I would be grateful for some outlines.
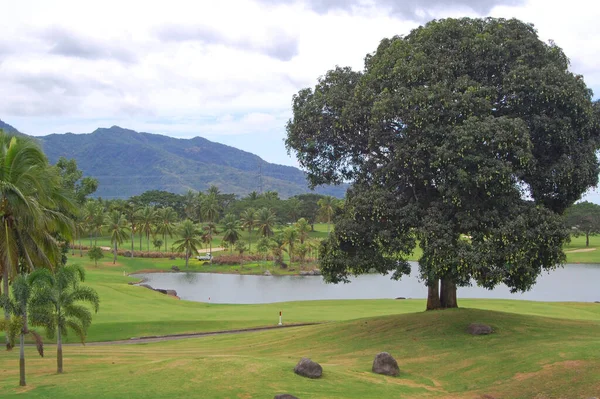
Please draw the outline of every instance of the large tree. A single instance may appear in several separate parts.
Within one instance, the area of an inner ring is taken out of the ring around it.
[[[352,181],[345,207],[335,215],[335,228],[322,249],[322,269],[326,279],[333,282],[346,281],[350,274],[361,274],[372,268],[397,278],[411,271],[407,259],[418,243],[424,251],[419,261],[420,276],[429,289],[427,308],[456,307],[456,287],[469,285],[472,281],[489,289],[502,282],[516,292],[531,289],[542,270],[551,270],[566,260],[561,247],[569,238],[560,216],[589,187],[597,184],[599,168],[595,154],[600,131],[591,93],[580,76],[570,73],[568,58],[554,43],[543,43],[532,26],[514,19],[462,19],[435,20],[403,37],[384,38],[374,54],[367,55],[363,72],[339,67],[324,74],[314,89],[302,89],[293,99],[293,117],[287,125],[287,148],[296,152],[313,185]]]
[[[201,247],[200,235],[202,235],[197,227],[191,220],[187,219],[183,221],[179,227],[179,233],[180,239],[174,242],[175,250],[178,252],[185,252],[186,268],[188,267],[189,263],[189,257],[193,255],[198,253],[198,247]]]
[[[589,247],[589,236],[592,234],[596,234],[600,233],[600,205],[584,201],[574,205],[567,210],[565,214],[565,218],[567,226],[574,230],[575,235],[585,235],[586,239],[586,247]]]
[[[111,243],[113,247],[113,264],[115,264],[117,257],[118,245],[122,244],[127,238],[127,230],[130,230],[127,226],[127,221],[125,217],[119,210],[114,210],[107,214],[105,220],[105,225],[110,236]]]

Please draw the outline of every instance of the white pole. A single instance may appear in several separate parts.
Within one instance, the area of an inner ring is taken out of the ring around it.
[[[282,323],[282,313],[280,310],[279,315],[279,321],[278,325],[280,325],[281,327]]]

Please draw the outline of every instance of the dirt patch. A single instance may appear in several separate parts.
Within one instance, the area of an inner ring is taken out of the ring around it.
[[[535,377],[549,377],[557,371],[557,369],[577,369],[582,368],[586,365],[586,361],[576,360],[571,360],[569,361],[557,362],[542,366],[541,370],[535,372],[523,373],[518,373],[512,378],[518,381],[523,381]]]
[[[596,250],[596,248],[580,248],[582,249],[577,249],[573,250],[565,251],[565,253],[580,253],[591,252]]]

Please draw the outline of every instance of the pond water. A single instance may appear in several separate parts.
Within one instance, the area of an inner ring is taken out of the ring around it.
[[[155,288],[176,290],[180,299],[203,302],[241,304],[249,304],[307,300],[346,299],[377,299],[403,297],[408,298],[426,298],[427,290],[416,276],[417,267],[416,262],[413,266],[413,274],[398,281],[391,280],[389,276],[375,275],[364,275],[352,278],[349,284],[326,284],[320,276],[264,276],[198,273],[151,273],[134,275],[146,279],[145,283]],[[511,294],[508,288],[502,285],[490,291],[476,286],[458,288],[458,298],[481,298],[514,299],[541,301],[566,301],[589,302],[600,301],[600,265],[569,264],[564,267],[538,277],[538,282],[531,291],[521,294]]]

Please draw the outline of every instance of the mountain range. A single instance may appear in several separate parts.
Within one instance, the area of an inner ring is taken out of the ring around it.
[[[126,198],[151,190],[163,190],[180,194],[190,190],[203,191],[215,184],[223,193],[232,193],[242,196],[254,191],[277,191],[283,199],[298,194],[310,192],[304,172],[294,167],[269,163],[254,154],[198,137],[190,139],[179,139],[157,134],[143,133],[114,126],[110,128],[99,128],[88,134],[53,134],[35,137],[40,143],[50,162],[54,165],[61,156],[75,160],[85,175],[98,179],[99,187],[95,195],[105,198]],[[345,194],[346,186],[327,186],[316,188],[314,192],[339,197]],[[12,134],[19,133],[17,129],[0,120],[0,128]]]

